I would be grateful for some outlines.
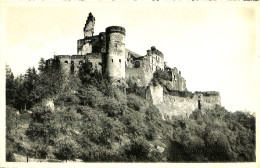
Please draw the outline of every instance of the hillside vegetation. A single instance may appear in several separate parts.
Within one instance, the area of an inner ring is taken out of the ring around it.
[[[39,64],[40,69],[38,73],[34,68],[29,68],[25,75],[14,77],[10,68],[6,66],[6,155],[7,161],[18,161],[16,155],[37,159],[45,159],[45,161],[65,161],[79,159],[86,162],[203,162],[255,161],[255,117],[247,113],[238,111],[234,113],[229,112],[223,107],[218,106],[213,110],[205,111],[202,116],[201,111],[194,111],[190,118],[175,117],[170,120],[163,120],[159,110],[144,98],[137,95],[140,90],[132,81],[127,81],[128,86],[122,85],[118,87],[110,85],[108,78],[95,71],[93,73],[91,64],[84,63],[76,76],[72,71],[69,76],[65,76],[58,63],[51,68],[45,68],[43,58]],[[54,107],[46,106],[46,102],[54,103]]]

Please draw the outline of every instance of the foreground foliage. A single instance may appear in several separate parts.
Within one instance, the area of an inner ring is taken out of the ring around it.
[[[176,117],[168,121],[163,120],[157,108],[145,99],[139,96],[137,85],[130,84],[126,94],[124,86],[118,87],[111,86],[108,79],[96,71],[92,71],[90,64],[83,64],[78,76],[72,73],[70,77],[64,76],[59,64],[51,69],[45,69],[43,65],[39,73],[33,68],[28,69],[26,74],[15,78],[7,66],[6,83],[7,100],[6,115],[6,151],[7,161],[15,161],[14,153],[32,158],[41,158],[65,160],[71,160],[80,159],[86,162],[107,162],[111,161],[130,162],[200,162],[255,161],[255,117],[247,113],[241,112],[230,113],[222,107],[218,106],[213,110],[203,111],[194,111],[190,118]],[[46,106],[46,100],[54,100],[55,108]]]

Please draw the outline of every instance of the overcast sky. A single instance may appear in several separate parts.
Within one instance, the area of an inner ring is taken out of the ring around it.
[[[105,30],[106,27],[114,25],[122,26],[126,28],[126,47],[131,50],[141,55],[145,55],[148,49],[153,46],[164,53],[165,59],[170,67],[176,67],[182,72],[182,76],[186,79],[188,91],[209,91],[214,90],[220,92],[223,106],[232,111],[239,110],[248,110],[258,112],[260,99],[260,72],[259,67],[260,63],[259,48],[256,49],[257,43],[256,21],[259,10],[250,5],[217,5],[202,5],[166,3],[154,3],[150,5],[146,3],[83,3],[75,5],[71,3],[61,6],[60,4],[25,6],[12,5],[3,9],[1,15],[1,20],[5,26],[4,34],[1,38],[4,42],[4,55],[5,61],[11,68],[14,74],[24,73],[29,66],[36,66],[42,56],[44,59],[52,58],[54,53],[71,55],[77,53],[77,40],[83,37],[83,28],[90,11],[96,17],[95,34]]]

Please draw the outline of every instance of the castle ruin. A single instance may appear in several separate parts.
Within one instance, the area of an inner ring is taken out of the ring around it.
[[[141,87],[146,87],[146,92],[144,97],[150,101],[159,108],[160,112],[166,117],[170,117],[176,115],[189,115],[196,109],[212,109],[216,104],[221,105],[220,96],[218,92],[196,92],[189,96],[183,96],[188,91],[186,87],[186,80],[181,76],[181,72],[175,67],[174,68],[168,67],[166,62],[165,62],[163,53],[154,47],[154,46],[147,50],[146,55],[142,56],[124,47],[125,45],[126,29],[120,26],[111,26],[106,28],[105,32],[101,32],[97,35],[94,35],[95,18],[90,12],[83,30],[84,38],[77,41],[77,55],[54,55],[54,58],[46,60],[46,66],[51,66],[54,61],[59,61],[65,73],[70,73],[73,65],[73,72],[76,73],[83,62],[86,60],[92,65],[93,69],[108,75],[112,80],[113,83],[119,84],[127,80],[131,80]],[[151,81],[156,70],[166,71],[170,76],[171,78],[167,84],[171,85],[172,91],[165,93],[163,86],[152,86]]]

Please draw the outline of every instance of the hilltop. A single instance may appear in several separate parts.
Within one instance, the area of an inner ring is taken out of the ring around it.
[[[83,63],[77,75],[73,74],[66,76],[59,65],[49,68],[43,68],[38,72],[33,68],[29,68],[26,74],[14,78],[10,69],[7,66],[6,82],[7,100],[6,117],[7,115],[6,146],[7,161],[19,161],[17,155],[28,156],[29,162],[38,159],[45,161],[62,161],[79,159],[86,162],[202,162],[255,161],[255,117],[243,112],[230,113],[223,107],[217,106],[213,109],[195,110],[188,116],[173,116],[169,118],[163,118],[162,114],[152,102],[140,96],[144,89],[126,80],[126,85],[115,86],[111,84],[110,79],[97,71],[92,71],[88,63]],[[155,74],[152,81],[161,81]],[[46,61],[40,60],[40,67]]]

